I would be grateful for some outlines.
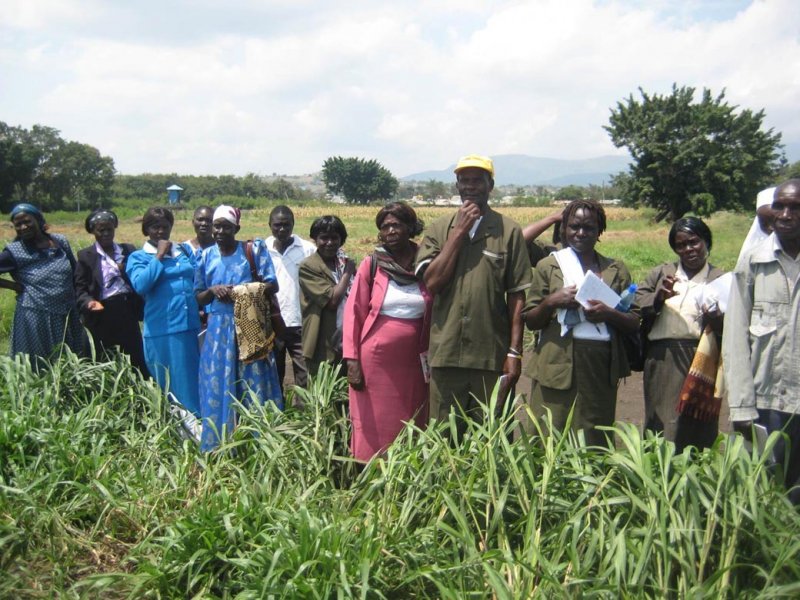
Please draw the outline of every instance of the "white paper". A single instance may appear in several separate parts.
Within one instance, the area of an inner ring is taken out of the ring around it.
[[[727,309],[731,287],[733,283],[733,273],[727,273],[711,282],[703,285],[697,300],[699,309],[712,309],[716,306],[720,313],[725,313]]]
[[[592,271],[588,271],[576,294],[575,299],[585,308],[590,308],[588,300],[594,300],[599,301],[614,309],[621,300],[620,296],[596,275]]]

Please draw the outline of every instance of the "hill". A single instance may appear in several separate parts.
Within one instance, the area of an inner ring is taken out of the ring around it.
[[[557,159],[514,154],[491,156],[495,164],[497,185],[555,185],[553,186],[600,184],[609,180],[610,176],[627,169],[630,159],[626,156],[604,156],[586,159],[574,160]],[[433,180],[447,182],[453,182],[454,163],[445,169],[415,173],[402,177],[402,181],[424,181]]]

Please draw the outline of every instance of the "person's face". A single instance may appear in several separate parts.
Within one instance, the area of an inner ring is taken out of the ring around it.
[[[214,240],[219,246],[228,247],[232,246],[235,241],[235,234],[240,230],[238,226],[223,218],[220,218],[213,221],[213,236]]]
[[[109,221],[100,221],[93,226],[93,233],[97,242],[99,243],[101,247],[110,247],[113,243],[115,232],[115,228],[113,222]]]
[[[800,188],[792,186],[781,190],[772,203],[773,225],[774,232],[781,241],[795,241],[800,240]]]
[[[335,232],[325,232],[319,234],[315,240],[318,252],[323,259],[334,259],[336,256],[338,251],[342,244],[340,235]]]
[[[592,251],[599,238],[599,228],[596,213],[580,208],[573,213],[567,222],[565,237],[567,245],[579,253]]]
[[[202,209],[195,213],[192,220],[192,225],[197,237],[200,238],[206,238],[211,235],[212,221],[213,213],[207,209]]]
[[[771,205],[766,205],[758,208],[756,214],[758,220],[759,226],[764,233],[769,234],[773,232],[773,214]]]
[[[410,232],[409,227],[394,215],[389,214],[383,220],[379,229],[379,234],[382,242],[390,251],[407,245],[410,239]]]
[[[294,223],[291,217],[286,214],[278,213],[271,218],[269,225],[273,236],[280,242],[287,242],[292,235]]]
[[[21,241],[30,241],[36,238],[41,232],[38,221],[30,214],[22,212],[17,214],[12,220],[15,231],[16,234]]]
[[[684,231],[679,231],[675,233],[674,246],[674,251],[679,256],[681,264],[686,271],[697,272],[705,266],[708,255],[708,249],[704,240],[696,234]]]
[[[146,232],[151,242],[156,246],[158,241],[165,240],[169,240],[171,232],[172,226],[167,219],[162,217],[155,220],[146,228]]]
[[[493,183],[488,172],[482,169],[475,167],[468,167],[459,171],[457,175],[457,181],[456,186],[461,198],[462,202],[469,201],[484,207],[488,202],[489,195],[493,188]]]

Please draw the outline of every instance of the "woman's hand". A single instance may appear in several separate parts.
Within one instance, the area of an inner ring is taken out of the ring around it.
[[[364,381],[363,374],[359,360],[348,359],[347,364],[348,368],[347,377],[349,385],[355,390],[359,391],[364,388]]]
[[[92,300],[87,303],[86,307],[89,311],[96,312],[105,310],[103,305],[100,301]]]
[[[656,292],[655,303],[656,307],[659,308],[663,305],[666,300],[678,294],[674,289],[674,285],[677,281],[676,277],[672,275],[668,275],[663,278]]]
[[[553,309],[562,308],[577,308],[580,306],[575,299],[577,291],[577,286],[573,285],[564,287],[554,292],[547,296],[546,301],[549,307]]]
[[[156,257],[159,260],[163,259],[165,256],[171,252],[172,244],[171,240],[159,240],[158,243]]]
[[[18,282],[8,279],[0,278],[0,289],[5,288],[13,291],[17,294],[21,294],[24,290],[24,286]]]
[[[210,287],[209,290],[217,300],[230,303],[235,302],[232,294],[233,286],[231,285],[216,285]]]
[[[610,319],[613,318],[612,315],[617,312],[614,308],[609,307],[602,302],[595,300],[588,300],[589,308],[584,308],[584,314],[588,322],[595,323],[604,323]]]

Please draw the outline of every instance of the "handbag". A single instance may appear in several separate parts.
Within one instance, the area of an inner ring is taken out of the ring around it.
[[[270,319],[273,331],[276,337],[281,340],[285,339],[286,326],[281,314],[279,303],[275,294],[270,294],[268,299],[269,303]],[[255,262],[253,251],[253,241],[248,239],[245,243],[245,255],[250,267],[251,277],[254,282],[262,282],[262,278],[258,273]]]

